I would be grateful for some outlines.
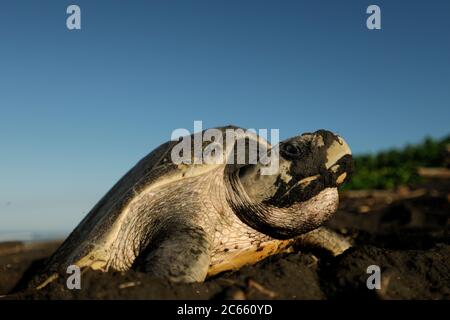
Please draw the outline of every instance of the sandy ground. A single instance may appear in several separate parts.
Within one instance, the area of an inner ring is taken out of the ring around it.
[[[442,180],[414,190],[403,188],[394,192],[352,192],[343,195],[339,211],[328,223],[329,227],[354,240],[354,247],[337,257],[330,257],[324,253],[301,249],[295,252],[271,257],[253,266],[246,266],[237,272],[221,274],[200,284],[174,284],[159,280],[143,273],[135,272],[101,274],[90,270],[82,275],[82,290],[67,290],[63,279],[41,290],[24,289],[24,282],[57,247],[58,242],[33,244],[11,243],[0,244],[0,296],[4,299],[322,299],[333,298],[402,299],[450,299],[450,187],[449,180]],[[366,286],[367,277],[366,268],[373,264],[380,266],[382,274],[381,290],[368,290]]]

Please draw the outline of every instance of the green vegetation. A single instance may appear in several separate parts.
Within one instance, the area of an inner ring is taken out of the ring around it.
[[[401,149],[394,149],[382,152],[375,155],[362,155],[354,157],[355,163],[355,170],[351,181],[343,186],[343,190],[368,189],[391,189],[401,185],[413,185],[422,180],[417,173],[418,167],[444,167],[449,165],[447,146],[450,142],[450,135],[445,138],[438,140],[427,137],[422,143],[415,145],[409,145]]]

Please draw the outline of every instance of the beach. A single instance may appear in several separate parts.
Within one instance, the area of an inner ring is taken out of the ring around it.
[[[9,242],[0,244],[0,296],[4,299],[337,299],[341,298],[376,299],[450,299],[450,242],[449,231],[450,209],[450,191],[448,179],[443,179],[412,189],[402,187],[392,191],[352,191],[343,193],[337,214],[326,225],[354,242],[353,247],[335,258],[324,252],[318,252],[313,248],[295,248],[293,253],[272,256],[252,266],[246,266],[238,271],[220,274],[202,283],[188,284],[177,284],[154,278],[150,275],[136,271],[103,273],[88,270],[82,274],[81,290],[68,290],[63,277],[41,290],[26,287],[26,282],[59,245],[61,241],[31,242]],[[369,276],[366,269],[371,265],[378,265],[381,271],[381,289],[369,290],[366,283]]]

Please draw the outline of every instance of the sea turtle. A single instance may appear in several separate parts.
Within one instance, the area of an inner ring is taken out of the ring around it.
[[[132,268],[151,273],[157,276],[180,282],[202,282],[206,277],[228,270],[235,270],[246,264],[254,263],[272,254],[286,250],[295,243],[313,244],[323,247],[336,254],[349,247],[345,240],[320,226],[338,209],[338,187],[349,175],[352,165],[351,150],[341,137],[325,130],[302,134],[283,141],[273,147],[264,139],[251,131],[233,126],[227,126],[214,129],[220,133],[234,135],[234,140],[221,148],[225,160],[220,163],[199,163],[195,158],[198,153],[192,152],[192,164],[173,162],[173,154],[180,145],[181,140],[166,142],[147,155],[116,183],[113,187],[94,207],[47,262],[42,274],[48,279],[39,285],[40,289],[56,277],[58,273],[71,265],[103,271],[113,270],[124,271]],[[253,142],[257,142],[258,150],[265,150],[269,156],[276,151],[279,155],[277,169],[271,174],[262,175],[262,169],[268,164],[251,163],[248,151],[243,162],[238,163],[239,144],[249,150]],[[203,138],[201,146],[203,151],[216,141],[204,141],[204,131],[182,138],[188,142]]]

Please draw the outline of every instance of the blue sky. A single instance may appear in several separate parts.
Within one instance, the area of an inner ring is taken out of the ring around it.
[[[0,230],[71,230],[100,198],[130,167],[159,144],[169,139],[172,131],[177,128],[192,129],[194,120],[202,120],[205,127],[232,124],[255,128],[279,128],[281,138],[321,128],[336,131],[346,138],[355,153],[369,152],[419,141],[426,135],[441,137],[449,133],[450,107],[450,1],[263,1],[259,0],[99,1],[42,1],[2,1],[0,5]],[[66,7],[74,3],[82,8],[82,31],[69,31],[66,27]],[[370,31],[366,28],[366,8],[371,4],[380,5],[382,15],[382,30]]]

